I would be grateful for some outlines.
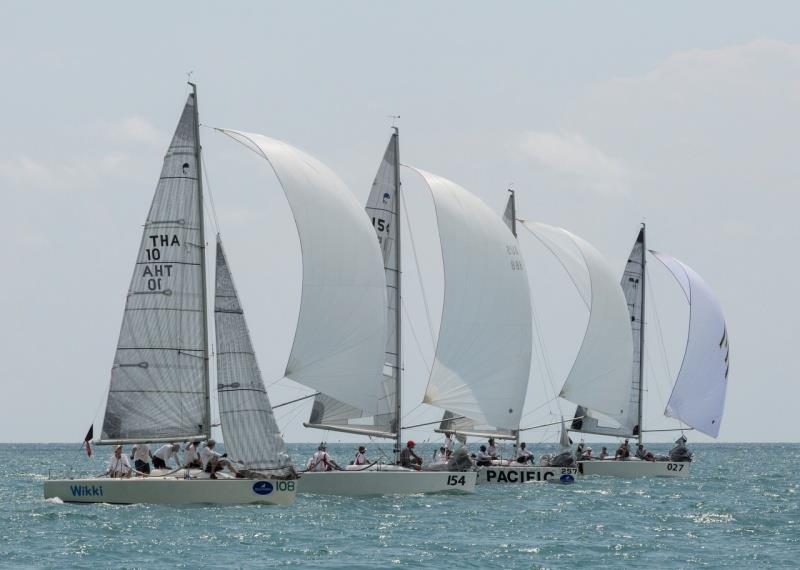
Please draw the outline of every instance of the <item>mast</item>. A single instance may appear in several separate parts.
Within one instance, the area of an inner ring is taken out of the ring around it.
[[[402,432],[401,428],[402,416],[402,403],[401,378],[403,365],[402,354],[402,306],[401,285],[402,281],[401,232],[401,186],[399,172],[400,161],[399,156],[399,130],[397,126],[393,127],[395,139],[395,162],[394,166],[395,172],[395,191],[397,207],[397,218],[395,223],[396,239],[397,278],[396,283],[396,324],[396,346],[397,354],[396,358],[395,393],[396,430],[395,461],[399,462],[399,455],[402,448]]]
[[[210,370],[209,364],[208,313],[207,286],[207,274],[205,254],[206,246],[204,228],[205,222],[204,218],[201,151],[199,131],[199,113],[197,101],[197,85],[191,82],[187,82],[192,88],[195,102],[194,109],[195,119],[194,123],[195,129],[195,157],[197,169],[199,229],[200,239],[201,259],[200,263],[201,267],[202,283],[201,294],[202,298],[203,334],[204,397],[205,407],[203,432],[207,434],[207,438],[211,439]]]
[[[509,202],[511,209],[511,223],[510,228],[515,238],[517,238],[516,219],[515,191],[509,187],[508,192],[510,193]],[[520,426],[517,426],[517,430],[514,431],[515,439],[515,452],[519,457],[520,437]]]
[[[641,309],[640,326],[639,383],[638,406],[638,443],[641,444],[643,439],[643,398],[644,392],[643,388],[644,382],[644,347],[645,325],[645,303],[646,289],[645,285],[646,273],[646,253],[647,251],[645,237],[645,223],[641,224],[642,247],[641,262],[642,267],[641,288]]]

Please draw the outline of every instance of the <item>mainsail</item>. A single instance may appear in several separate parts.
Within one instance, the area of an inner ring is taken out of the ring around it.
[[[532,327],[529,289],[524,262],[514,237],[498,216],[479,199],[453,182],[416,168],[430,188],[435,205],[444,269],[444,303],[435,357],[425,395],[424,402],[467,417],[480,424],[515,430],[519,425],[527,387],[531,360]]]
[[[270,163],[280,182],[293,213],[301,245],[303,281],[299,316],[285,377],[326,394],[347,404],[363,410],[374,410],[382,381],[386,328],[386,291],[379,246],[372,228],[360,205],[344,184],[328,167],[309,155],[283,142],[261,135],[229,130],[221,131],[245,145]]]
[[[249,469],[274,471],[284,469],[291,470],[291,463],[273,413],[256,359],[249,332],[220,238],[217,243],[215,293],[215,303],[214,307],[217,357],[217,384],[220,419],[226,450],[231,458]]]
[[[203,439],[209,436],[207,361],[207,336],[204,269],[204,245],[196,95],[190,94],[165,158],[161,174],[146,222],[128,294],[112,371],[102,430],[101,443]]]
[[[632,375],[629,389],[630,395],[626,418],[637,418],[630,430],[631,421],[622,426],[600,425],[603,418],[592,410],[583,406],[578,406],[570,429],[574,431],[619,437],[629,437],[640,435],[642,396],[642,358],[644,317],[645,251],[645,230],[643,225],[640,231],[630,254],[622,277],[621,284],[628,308],[633,345],[633,358]]]
[[[677,418],[696,429],[712,437],[718,437],[723,412],[729,369],[729,351],[727,329],[719,302],[704,279],[688,266],[669,255],[651,251],[654,256],[667,267],[681,287],[689,303],[690,309],[689,330],[683,362],[665,411],[666,415]]]
[[[590,311],[588,324],[581,347],[561,391],[560,396],[582,406],[599,412],[607,416],[625,429],[632,430],[636,421],[636,416],[630,417],[630,386],[633,348],[629,314],[625,299],[614,275],[607,262],[597,250],[583,239],[563,229],[532,222],[524,222],[523,226],[542,242],[558,259],[569,275]],[[567,238],[575,247],[568,247],[563,238]]]
[[[309,421],[304,426],[390,438],[396,437],[398,428],[397,415],[397,397],[400,369],[399,302],[398,304],[400,272],[398,170],[399,158],[398,135],[395,131],[390,140],[374,180],[367,202],[366,211],[378,238],[383,257],[386,285],[386,340],[383,375],[383,379],[377,401],[369,408],[363,410],[340,401],[326,394],[316,395]]]

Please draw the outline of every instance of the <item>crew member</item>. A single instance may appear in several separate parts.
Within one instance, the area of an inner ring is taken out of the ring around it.
[[[132,450],[132,458],[134,461],[134,466],[135,470],[141,473],[148,474],[150,473],[150,461],[152,458],[152,453],[149,444],[145,443],[139,443],[134,446]]]
[[[362,465],[367,465],[369,462],[366,455],[366,447],[362,445],[358,447],[358,452],[355,457],[353,464],[357,466]]]
[[[166,444],[159,447],[153,456],[153,467],[156,469],[168,469],[168,461],[173,457],[177,468],[181,468],[181,465],[178,454],[180,450],[180,445],[176,443]]]
[[[318,447],[318,449],[311,457],[307,465],[307,470],[312,471],[331,471],[334,469],[341,469],[338,465],[327,453],[327,447],[325,443],[321,443]]]
[[[122,445],[117,445],[110,460],[106,474],[112,478],[126,478],[131,476],[131,466],[128,456],[122,453]]]
[[[421,470],[422,458],[417,455],[413,450],[415,443],[413,440],[409,440],[406,447],[400,452],[400,464],[402,467]]]
[[[481,445],[478,452],[476,456],[476,466],[491,466],[491,456],[488,454],[486,445]]]
[[[526,448],[526,442],[521,442],[519,447],[516,453],[516,461],[523,464],[529,462],[533,462],[534,458],[533,454]]]

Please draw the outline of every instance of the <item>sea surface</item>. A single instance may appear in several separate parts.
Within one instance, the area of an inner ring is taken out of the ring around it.
[[[44,500],[42,485],[50,470],[94,474],[102,472],[110,449],[102,448],[91,462],[76,444],[1,444],[0,449],[0,566],[12,568],[97,568],[219,567],[232,568],[300,567],[305,568],[402,567],[425,568],[559,568],[574,567],[691,568],[796,568],[800,566],[800,444],[698,444],[691,446],[696,455],[689,479],[649,479],[579,478],[571,485],[536,483],[479,486],[474,496],[394,496],[367,498],[318,497],[299,495],[293,507],[132,506],[61,504]],[[298,465],[303,465],[315,448],[310,443],[289,446]],[[329,451],[343,463],[356,451],[353,444],[330,444]],[[653,451],[664,451],[670,446],[652,446]],[[427,456],[434,450],[420,445]]]

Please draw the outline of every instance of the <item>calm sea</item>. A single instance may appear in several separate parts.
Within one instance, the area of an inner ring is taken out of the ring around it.
[[[49,470],[73,465],[87,473],[101,473],[109,450],[104,448],[92,463],[74,445],[0,444],[0,566],[61,568],[70,566],[112,568],[194,567],[257,568],[279,566],[326,568],[401,566],[418,568],[487,567],[519,568],[606,567],[674,568],[687,567],[799,567],[800,558],[800,444],[694,444],[696,459],[690,479],[579,479],[572,486],[540,483],[481,486],[473,496],[420,496],[361,498],[298,497],[293,507],[129,506],[56,504],[42,499],[42,483]],[[293,445],[290,452],[301,465],[315,448],[311,445]],[[355,452],[352,444],[331,444],[330,451],[343,460]]]

